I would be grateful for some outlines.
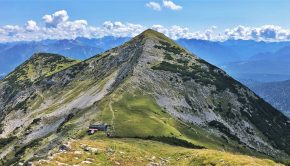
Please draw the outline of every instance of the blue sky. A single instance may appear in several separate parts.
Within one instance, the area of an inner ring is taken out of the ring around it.
[[[86,19],[91,25],[99,25],[108,20],[137,23],[147,25],[155,24],[172,25],[178,25],[190,27],[193,30],[199,30],[214,25],[218,26],[220,28],[230,28],[238,25],[259,26],[266,24],[276,24],[285,27],[290,27],[289,23],[290,17],[290,1],[286,0],[174,0],[176,4],[180,5],[184,8],[179,11],[168,10],[164,9],[161,11],[155,11],[145,7],[145,4],[151,1],[143,0],[1,0],[0,11],[0,25],[13,24],[23,24],[29,19],[40,20],[43,15],[64,9],[69,13],[72,19]],[[162,4],[161,0],[154,1]]]
[[[284,29],[290,29],[290,1],[286,0],[170,0],[174,4],[183,8],[179,10],[173,10],[164,6],[163,1],[170,1],[168,0],[0,0],[0,26],[11,25],[17,25],[22,26],[26,24],[28,20],[33,20],[39,25],[44,24],[42,17],[47,14],[52,14],[63,9],[69,14],[69,20],[86,20],[89,25],[97,27],[102,26],[105,21],[139,24],[145,27],[150,27],[153,25],[161,25],[165,27],[170,27],[175,25],[188,28],[189,32],[205,31],[214,25],[216,33],[224,33],[225,29],[233,29],[240,25],[247,27],[260,27],[266,25],[271,25],[278,26]],[[151,2],[158,3],[162,9],[159,11],[153,10],[145,5]]]

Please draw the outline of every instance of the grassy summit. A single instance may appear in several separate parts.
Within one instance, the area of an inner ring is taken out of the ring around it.
[[[80,61],[68,58],[60,55],[47,53],[38,53],[36,54],[35,54],[29,59],[21,65],[18,67],[5,78],[5,80],[17,82],[23,82],[28,81],[32,82],[40,78],[41,77],[46,77],[65,69],[79,62],[81,62]]]

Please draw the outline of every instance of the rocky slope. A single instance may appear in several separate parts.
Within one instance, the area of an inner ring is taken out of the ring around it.
[[[11,74],[0,83],[0,94],[1,142],[0,158],[4,164],[33,160],[44,157],[53,152],[54,148],[70,139],[82,138],[86,137],[86,131],[90,123],[101,121],[111,124],[111,133],[113,137],[131,137],[145,139],[170,140],[187,141],[195,147],[201,147],[236,152],[283,161],[288,160],[290,153],[290,120],[244,86],[230,77],[223,71],[191,54],[187,51],[162,34],[151,30],[147,30],[123,45],[81,62],[71,62],[63,68],[31,76],[22,78],[22,74],[17,76],[18,83],[11,85]],[[21,67],[13,71],[19,74]],[[34,57],[29,60],[33,61],[38,57]],[[53,63],[50,61],[44,64]]]

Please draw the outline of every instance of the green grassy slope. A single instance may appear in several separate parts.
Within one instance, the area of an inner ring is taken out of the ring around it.
[[[105,165],[103,166],[117,165],[178,165],[182,166],[189,165],[197,166],[202,165],[236,166],[248,165],[255,166],[275,166],[279,164],[267,159],[259,159],[247,156],[213,150],[201,149],[192,149],[175,146],[170,145],[154,141],[135,139],[111,139],[105,138],[98,133],[97,140],[86,139],[80,140],[73,140],[68,145],[72,148],[68,151],[63,153],[61,152],[56,154],[48,160],[42,160],[33,162],[36,165],[58,165],[62,164],[77,165]],[[95,148],[99,152],[94,153],[89,150],[85,150],[85,148]]]
[[[47,53],[39,53],[34,55],[29,59],[21,65],[18,67],[3,80],[10,81],[18,82],[33,81],[41,77],[46,77],[65,69],[81,61],[77,60],[76,60],[65,57],[60,55]]]
[[[242,153],[264,158],[269,158],[269,156],[263,155],[241,145],[237,142],[231,140],[229,141],[216,136],[202,128],[193,124],[185,123],[178,119],[171,117],[166,111],[159,107],[155,101],[150,95],[146,95],[139,92],[132,92],[133,90],[124,93],[119,89],[103,100],[99,103],[101,112],[98,112],[97,121],[102,121],[112,125],[111,131],[114,137],[128,138],[132,138],[153,139],[168,143],[168,140],[164,140],[165,137],[171,141],[180,141],[182,145],[186,141],[193,145],[193,146],[219,150],[224,150],[237,153]]]

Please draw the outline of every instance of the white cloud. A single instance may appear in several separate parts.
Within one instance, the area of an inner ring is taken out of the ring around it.
[[[0,34],[4,35],[2,36],[12,37],[20,31],[21,31],[21,28],[19,26],[15,25],[6,25],[0,28]],[[0,39],[1,41],[1,37]]]
[[[2,27],[4,28],[3,29],[7,32],[16,32],[21,29],[18,25],[6,25]]]
[[[205,38],[203,39],[207,40],[211,40],[215,39],[214,32],[217,28],[216,26],[214,26],[210,27],[210,28],[205,30]]]
[[[107,35],[121,37],[125,37],[127,36],[132,37],[137,35],[146,29],[146,28],[139,24],[126,23],[118,22],[105,21],[103,24],[103,26],[100,30],[100,32],[102,32],[100,36],[105,36]]]
[[[259,40],[268,41],[285,41],[290,39],[290,30],[286,29],[283,29],[282,27],[274,25],[266,25],[259,27],[247,27],[240,25],[232,29],[227,29],[225,30],[225,34],[226,38],[231,39],[253,40],[256,40],[261,41]]]
[[[168,8],[172,10],[181,10],[182,8],[182,6],[178,5],[177,5],[173,2],[170,0],[163,0],[163,3],[164,7]]]
[[[69,17],[68,16],[67,11],[63,10],[59,10],[61,11],[58,11],[54,13],[51,15],[46,15],[41,18],[45,21],[47,27],[55,27],[59,24],[67,21]]]
[[[31,20],[27,21],[27,22],[25,26],[25,28],[26,30],[31,32],[39,30],[39,27],[38,27],[36,22],[32,20]]]
[[[137,35],[148,28],[151,28],[164,34],[173,39],[185,38],[188,39],[195,39],[210,40],[214,41],[218,40],[237,39],[263,41],[290,41],[290,30],[274,25],[266,25],[258,27],[251,27],[239,25],[239,26],[221,31],[217,31],[217,27],[213,26],[201,31],[192,31],[188,28],[177,25],[167,27],[158,24],[150,26],[146,26],[139,24],[128,23],[117,21],[105,21],[102,26],[96,27],[97,26],[92,26],[85,20],[68,20],[69,17],[66,11],[62,10],[49,15],[45,15],[43,18],[43,22],[38,23],[32,20],[27,21],[25,25],[21,26],[17,25],[5,25],[0,28],[0,42],[27,41],[34,41],[48,39],[73,39],[77,37],[98,38],[106,36],[125,37],[133,37]]]
[[[146,7],[150,8],[154,10],[159,11],[161,10],[161,7],[159,3],[151,1],[152,2],[146,3]]]
[[[190,32],[189,28],[176,25],[167,28],[161,25],[153,25],[151,28],[166,35],[167,36],[175,40],[178,39],[182,38],[189,39],[193,39],[210,40],[214,40],[215,37],[213,35],[216,28],[216,26],[213,26],[203,32]]]

